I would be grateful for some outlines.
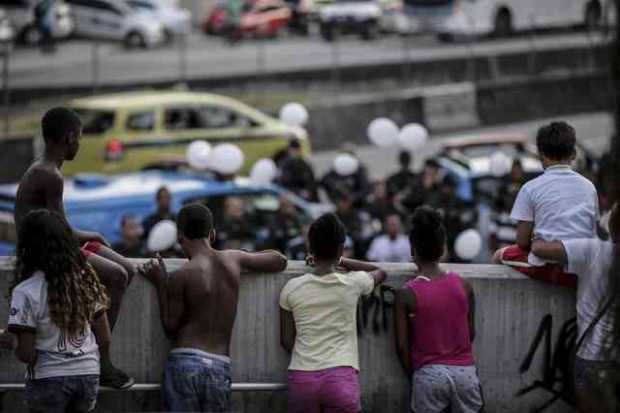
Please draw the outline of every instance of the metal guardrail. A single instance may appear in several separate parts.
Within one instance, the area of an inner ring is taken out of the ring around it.
[[[231,387],[233,392],[258,392],[281,391],[286,391],[288,386],[284,383],[233,383]],[[99,391],[101,392],[130,391],[159,391],[161,386],[159,383],[138,383],[128,389],[124,390],[119,390],[108,387],[101,387]],[[0,393],[4,392],[23,391],[25,387],[25,383],[0,383]]]

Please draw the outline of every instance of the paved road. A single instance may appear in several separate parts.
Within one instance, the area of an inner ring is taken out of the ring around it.
[[[567,116],[562,118],[575,127],[579,141],[596,156],[600,156],[607,150],[613,127],[612,117],[607,113],[596,113]],[[529,136],[533,139],[537,129],[541,125],[557,118],[553,118],[512,124],[433,136],[430,142],[425,149],[414,155],[417,168],[421,168],[423,160],[436,151],[436,143],[446,138],[458,136],[486,134],[497,134],[506,135],[515,134],[520,136],[525,135]],[[365,146],[357,149],[358,156],[368,168],[371,179],[383,179],[390,174],[396,171],[397,165],[397,149],[385,149],[372,146]],[[322,176],[330,167],[338,151],[325,151],[313,155],[312,161],[318,176]]]
[[[526,35],[508,40],[487,40],[471,43],[441,44],[429,36],[402,38],[397,36],[385,37],[373,42],[364,42],[353,37],[331,44],[316,38],[305,38],[293,37],[262,42],[248,41],[233,47],[216,38],[209,38],[198,33],[192,34],[187,41],[186,72],[189,78],[215,77],[287,70],[299,70],[368,63],[433,60],[493,53],[499,50],[513,52],[535,49],[540,50],[564,49],[570,47],[587,47],[602,41],[599,35],[589,36],[583,33],[560,33]],[[37,49],[16,49],[13,53],[10,66],[11,84],[15,87],[26,87],[76,85],[90,85],[93,81],[93,56],[98,55],[98,79],[100,83],[115,84],[161,80],[178,80],[181,72],[182,48],[175,45],[149,50],[128,51],[115,44],[102,44],[95,50],[91,42],[76,40],[60,44],[58,52],[52,55],[41,54]]]

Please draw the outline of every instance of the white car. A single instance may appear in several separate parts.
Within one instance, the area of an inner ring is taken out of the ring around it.
[[[172,0],[126,0],[127,4],[132,8],[137,11],[148,14],[156,18],[162,23],[165,37],[168,42],[176,36],[189,34],[191,30],[191,15],[190,11],[179,7],[176,1]]]
[[[383,12],[378,2],[369,0],[339,0],[333,3],[329,4],[322,7],[319,12],[319,19],[321,34],[324,39],[331,42],[337,36],[341,34],[348,34],[352,33],[360,35],[364,40],[371,40],[377,38],[380,28],[380,23]]]
[[[147,14],[136,11],[124,2],[109,0],[67,0],[72,7],[75,20],[75,35],[93,38],[115,40],[122,40],[128,48],[140,47],[147,48],[153,47],[162,43],[164,39],[164,28],[161,22],[156,18]]]
[[[0,0],[0,6],[5,10],[18,42],[30,45],[35,45],[39,43],[41,39],[41,34],[34,21],[34,9],[38,1],[36,0]],[[64,1],[58,0],[54,3],[53,9],[54,17],[51,28],[52,36],[56,39],[60,39],[65,38],[72,34],[74,27],[74,23],[71,11],[71,7]]]

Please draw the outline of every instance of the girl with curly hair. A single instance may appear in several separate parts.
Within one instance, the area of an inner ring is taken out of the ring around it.
[[[95,407],[99,384],[100,361],[99,350],[103,351],[110,343],[108,322],[105,312],[109,301],[105,289],[81,252],[76,238],[64,218],[48,210],[34,210],[26,216],[19,231],[15,277],[10,289],[11,303],[8,330],[17,337],[16,355],[19,360],[27,364],[26,387],[26,398],[30,412],[91,412]],[[95,338],[94,331],[99,336],[99,344]]]

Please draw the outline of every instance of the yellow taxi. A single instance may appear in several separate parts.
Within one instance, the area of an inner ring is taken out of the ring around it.
[[[220,143],[233,143],[240,147],[245,156],[244,173],[258,159],[272,156],[277,152],[286,148],[291,140],[298,139],[305,155],[309,155],[310,147],[306,131],[302,128],[287,126],[282,122],[234,99],[218,95],[180,91],[149,91],[112,94],[76,99],[69,102],[69,106],[77,112],[83,121],[83,136],[78,157],[65,165],[65,171],[68,175],[84,172],[99,172],[109,174],[135,171],[155,166],[172,158],[184,157],[188,145],[195,140],[204,140],[214,145]]]

